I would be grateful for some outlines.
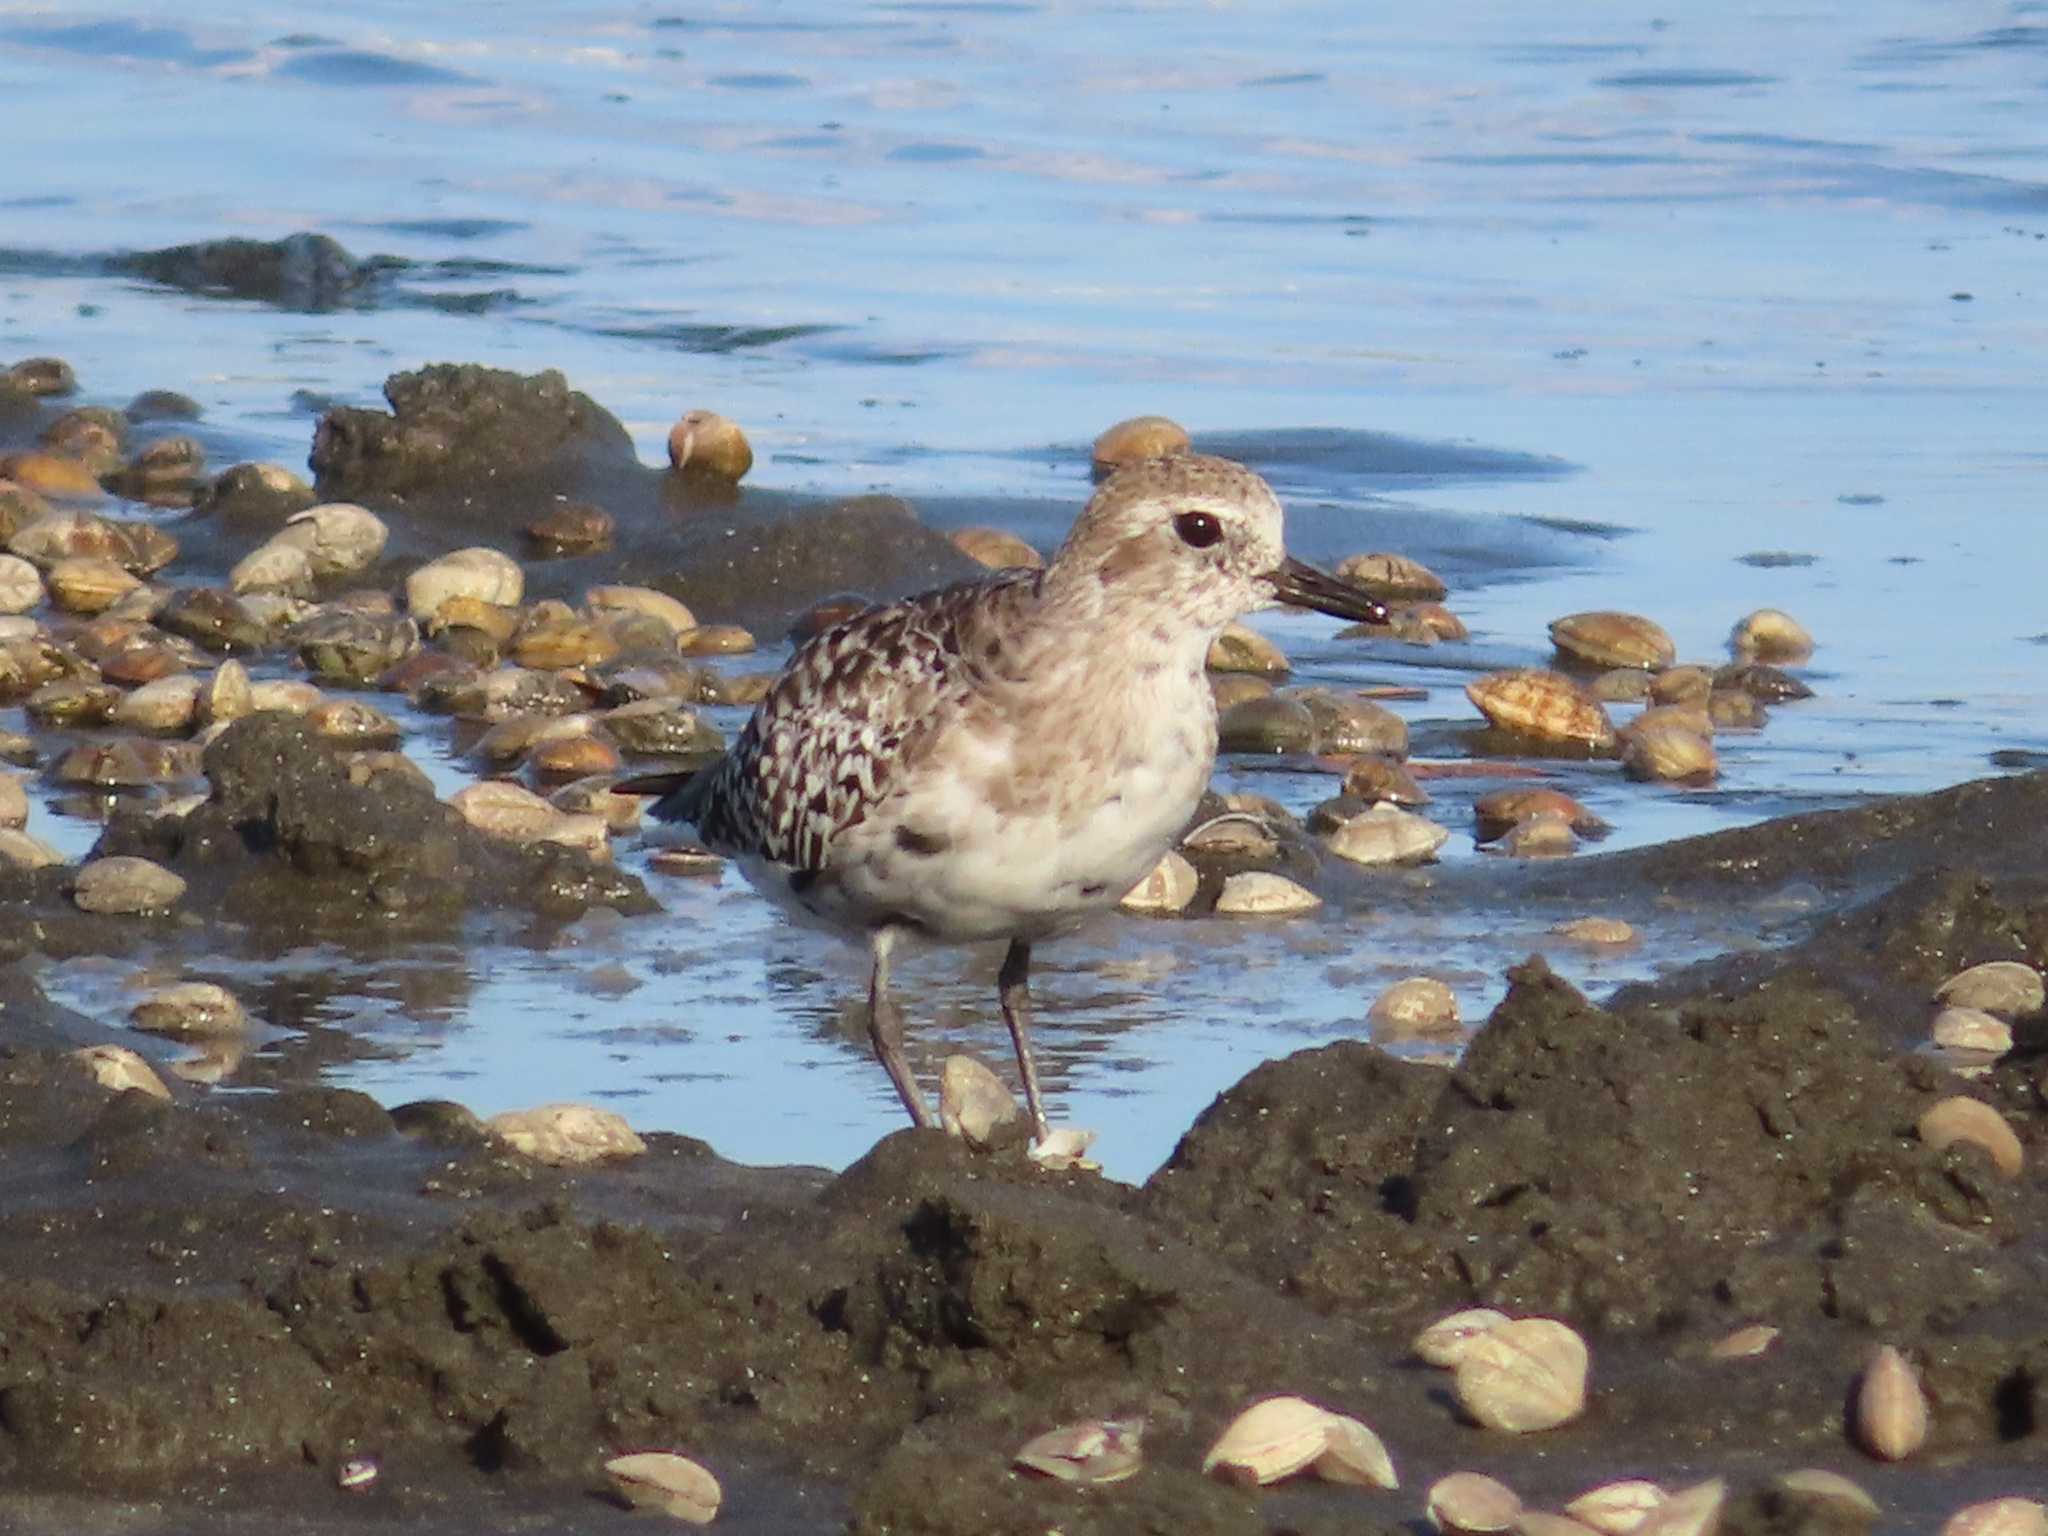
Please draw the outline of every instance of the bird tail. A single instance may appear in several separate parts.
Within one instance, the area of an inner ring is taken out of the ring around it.
[[[697,768],[667,771],[638,775],[618,781],[611,788],[616,793],[658,797],[656,804],[650,808],[652,815],[661,820],[694,822],[700,805],[712,777],[712,764]]]

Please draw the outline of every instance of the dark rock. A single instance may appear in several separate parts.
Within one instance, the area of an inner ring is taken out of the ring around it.
[[[191,640],[210,651],[225,654],[247,653],[261,648],[269,637],[269,630],[239,598],[223,588],[183,588],[173,592],[154,620],[159,628]]]
[[[195,498],[195,511],[214,515],[235,526],[265,528],[281,526],[289,517],[316,504],[318,500],[312,489],[296,476],[276,465],[244,462],[222,472]]]
[[[321,311],[337,308],[357,294],[389,261],[359,262],[329,236],[302,231],[276,241],[229,238],[121,255],[110,260],[110,269],[195,293],[267,302],[291,309]]]

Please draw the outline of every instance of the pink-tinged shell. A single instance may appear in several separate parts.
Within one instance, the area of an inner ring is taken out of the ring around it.
[[[1576,1417],[1585,1406],[1588,1353],[1583,1339],[1562,1322],[1535,1317],[1498,1325],[1473,1341],[1457,1360],[1455,1388],[1459,1404],[1481,1425],[1511,1433],[1527,1433],[1556,1427]]]
[[[1625,1479],[1602,1484],[1581,1494],[1564,1506],[1565,1512],[1603,1536],[1628,1536],[1639,1529],[1648,1518],[1668,1501],[1669,1495],[1660,1485],[1644,1479]]]
[[[1768,1351],[1781,1336],[1781,1329],[1765,1324],[1753,1324],[1736,1329],[1716,1342],[1708,1351],[1709,1358],[1717,1360],[1733,1360],[1754,1358]]]
[[[640,1452],[612,1458],[605,1463],[605,1469],[619,1495],[631,1506],[656,1510],[694,1525],[708,1524],[716,1517],[723,1493],[714,1474],[685,1456],[666,1452]]]
[[[1989,1155],[2002,1176],[2017,1179],[2024,1165],[2024,1152],[2019,1139],[2006,1119],[1992,1106],[1963,1094],[1945,1099],[1926,1111],[1916,1124],[1920,1139],[1938,1150],[1959,1141],[1974,1144]]]
[[[1865,1490],[1845,1476],[1825,1469],[1805,1468],[1781,1474],[1775,1480],[1779,1488],[1812,1499],[1836,1503],[1865,1517],[1876,1517],[1880,1512],[1878,1504]]]
[[[1723,1479],[1715,1478],[1675,1492],[1635,1527],[1634,1536],[1711,1536],[1719,1530],[1722,1511],[1726,1500],[1726,1485]]]
[[[1971,1505],[1957,1511],[1942,1526],[1940,1536],[2048,1536],[2048,1506],[2031,1499],[2009,1497]]]
[[[1446,1536],[1486,1536],[1514,1531],[1523,1508],[1521,1499],[1511,1488],[1495,1479],[1473,1472],[1456,1472],[1439,1479],[1428,1491],[1425,1512],[1432,1526]]]
[[[1105,472],[1129,463],[1188,451],[1192,444],[1187,430],[1166,416],[1142,415],[1120,421],[1107,428],[1095,439],[1091,452],[1092,462],[1098,472]]]
[[[1234,1419],[1204,1457],[1202,1472],[1244,1486],[1263,1486],[1296,1474],[1314,1464],[1328,1447],[1328,1411],[1297,1396],[1275,1396],[1253,1404]]]
[[[2038,1013],[2047,1001],[2042,973],[2029,964],[2013,961],[1992,961],[1970,967],[1950,977],[1935,991],[1936,1002],[1981,1010],[2008,1020]]]
[[[1454,1368],[1473,1341],[1488,1332],[1510,1321],[1506,1314],[1487,1308],[1470,1308],[1453,1312],[1422,1329],[1412,1341],[1411,1347],[1416,1356],[1427,1364],[1444,1369]]]
[[[1911,1456],[1924,1446],[1928,1430],[1927,1403],[1916,1372],[1894,1346],[1884,1345],[1875,1350],[1858,1383],[1855,1401],[1854,1426],[1858,1443],[1873,1456],[1886,1461],[1899,1461]]]
[[[1013,1465],[1059,1480],[1084,1485],[1099,1485],[1120,1482],[1134,1475],[1142,1465],[1143,1420],[1089,1420],[1053,1429],[1031,1439],[1014,1454]]]
[[[1578,745],[1594,752],[1605,752],[1614,745],[1615,731],[1604,707],[1587,690],[1562,673],[1539,669],[1519,669],[1488,674],[1465,685],[1468,700],[1498,729],[1540,740]]]

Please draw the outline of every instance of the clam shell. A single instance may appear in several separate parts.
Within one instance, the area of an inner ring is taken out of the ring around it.
[[[603,1466],[618,1495],[632,1507],[655,1510],[694,1525],[709,1524],[718,1513],[723,1493],[715,1476],[696,1462],[673,1452],[639,1452],[611,1458]]]
[[[1895,1347],[1883,1344],[1873,1354],[1858,1382],[1854,1402],[1854,1427],[1858,1443],[1873,1456],[1884,1461],[1900,1461],[1918,1452],[1926,1441],[1928,1429],[1927,1403],[1916,1372]]]
[[[1700,665],[1677,665],[1660,670],[1649,682],[1647,697],[1656,704],[1704,705],[1713,691],[1713,671]]]
[[[1060,1126],[1052,1130],[1044,1139],[1034,1142],[1027,1152],[1029,1159],[1046,1172],[1097,1171],[1101,1165],[1086,1155],[1097,1134],[1093,1131]]]
[[[116,705],[112,718],[115,723],[134,730],[168,732],[185,731],[195,722],[202,685],[198,678],[183,674],[161,678],[144,684],[130,693]]]
[[[313,591],[316,575],[312,560],[306,549],[298,545],[273,539],[245,555],[230,571],[228,584],[231,592],[237,595],[256,593],[280,593],[305,597]]]
[[[1323,1477],[1339,1482],[1373,1482],[1384,1487],[1398,1486],[1383,1447],[1368,1428],[1354,1420],[1344,1418],[1298,1397],[1277,1395],[1254,1404],[1234,1419],[1204,1457],[1202,1472],[1245,1487],[1269,1485],[1314,1466]],[[1333,1425],[1337,1440],[1329,1472],[1321,1464],[1333,1453]]]
[[[1753,612],[1737,622],[1731,631],[1729,642],[1731,652],[1739,661],[1753,660],[1776,664],[1795,664],[1810,659],[1814,650],[1814,638],[1796,619],[1781,610],[1766,608]]]
[[[1843,1475],[1823,1469],[1800,1469],[1778,1475],[1774,1482],[1780,1489],[1812,1499],[1838,1503],[1861,1516],[1875,1518],[1880,1512],[1877,1502],[1861,1487]]]
[[[0,614],[19,614],[28,612],[43,601],[45,594],[43,579],[33,564],[14,554],[0,555]]]
[[[1596,837],[1610,830],[1609,825],[1589,811],[1573,797],[1561,791],[1545,787],[1523,787],[1491,792],[1475,801],[1473,810],[1480,842],[1502,837],[1517,824],[1545,815],[1562,817],[1575,833]]]
[[[1447,1536],[1490,1536],[1513,1531],[1523,1503],[1510,1487],[1492,1478],[1473,1472],[1456,1472],[1443,1477],[1429,1488],[1424,1512],[1433,1528]]]
[[[1093,442],[1090,459],[1097,472],[1105,472],[1131,462],[1186,452],[1191,446],[1190,436],[1184,428],[1169,418],[1157,415],[1141,415],[1120,421],[1103,430]]]
[[[1415,976],[1395,982],[1376,999],[1367,1013],[1367,1022],[1376,1041],[1455,1036],[1461,1030],[1461,1016],[1456,996],[1450,987],[1433,977]]]
[[[524,591],[524,575],[517,563],[497,550],[484,547],[469,547],[446,554],[414,570],[405,581],[406,604],[410,612],[420,619],[433,619],[448,600],[462,595],[488,603],[511,605],[521,602]]]
[[[171,1092],[147,1061],[132,1049],[116,1045],[105,1044],[73,1050],[71,1057],[82,1065],[100,1085],[115,1092],[136,1091],[157,1099],[170,1100]]]
[[[1639,936],[1634,927],[1623,919],[1595,915],[1563,921],[1553,926],[1551,932],[1577,943],[1618,946],[1636,943]]]
[[[727,624],[698,625],[675,636],[676,646],[680,654],[687,656],[735,655],[751,653],[759,647],[754,635],[742,626]]]
[[[1942,1100],[1920,1116],[1916,1128],[1921,1140],[1938,1151],[1956,1142],[1968,1142],[1988,1154],[2002,1176],[2017,1179],[2025,1164],[2022,1145],[2006,1118],[1989,1104],[1962,1094]]]
[[[1510,857],[1533,858],[1558,857],[1575,852],[1579,841],[1567,819],[1560,815],[1542,813],[1519,822],[1486,849],[1489,853]]]
[[[395,745],[403,735],[397,721],[384,711],[360,700],[343,698],[324,701],[306,713],[307,724],[321,737],[356,747],[383,747]]]
[[[1931,1023],[1930,1036],[1935,1046],[1951,1050],[1983,1051],[2001,1056],[2012,1049],[2014,1039],[2011,1026],[2002,1019],[1979,1008],[1951,1005],[1940,1009]]]
[[[978,564],[991,569],[1041,569],[1045,563],[1044,557],[1029,543],[1013,533],[989,527],[968,527],[950,534],[951,541],[960,552]]]
[[[1626,1536],[1639,1529],[1646,1520],[1668,1500],[1667,1492],[1656,1483],[1641,1479],[1625,1479],[1602,1484],[1579,1495],[1564,1506],[1565,1513],[1603,1536]]]
[[[1510,1321],[1506,1314],[1487,1308],[1471,1308],[1454,1312],[1427,1326],[1412,1339],[1411,1347],[1416,1356],[1427,1364],[1444,1369],[1454,1368],[1474,1340]]]
[[[1430,798],[1405,765],[1387,756],[1367,755],[1352,763],[1346,773],[1341,792],[1345,797],[1357,800],[1367,805],[1384,802],[1403,808],[1414,808],[1429,803]]]
[[[1362,865],[1412,864],[1430,861],[1448,839],[1449,831],[1436,823],[1382,802],[1347,820],[1323,838],[1326,846],[1337,856]]]
[[[1626,774],[1640,780],[1701,785],[1711,782],[1718,774],[1718,762],[1713,745],[1706,735],[1677,718],[1634,722],[1622,735],[1621,763]]]
[[[0,827],[0,864],[17,869],[33,869],[59,866],[65,863],[64,856],[41,839],[16,828]]]
[[[1141,1443],[1145,1423],[1141,1420],[1090,1420],[1053,1429],[1031,1439],[1014,1454],[1013,1465],[1066,1482],[1092,1486],[1120,1482],[1134,1475],[1142,1464]]]
[[[152,1033],[186,1036],[237,1035],[249,1030],[250,1020],[240,1001],[224,987],[209,982],[185,982],[155,989],[139,1001],[131,1012],[136,1027]]]
[[[542,554],[566,555],[602,551],[611,548],[616,530],[616,520],[607,512],[592,504],[557,497],[550,505],[524,525],[522,532]]]
[[[1207,653],[1206,667],[1210,672],[1228,674],[1238,673],[1269,677],[1284,676],[1290,670],[1287,658],[1276,643],[1242,623],[1232,622],[1221,631]]]
[[[95,859],[82,866],[72,893],[73,902],[83,911],[100,914],[132,915],[164,911],[176,905],[186,891],[186,882],[171,871],[148,860],[132,856],[115,856]]]
[[[1565,1324],[1550,1319],[1534,1318],[1506,1322],[1482,1333],[1467,1346],[1456,1363],[1455,1390],[1460,1405],[1481,1425],[1511,1433],[1525,1433],[1557,1427],[1577,1416],[1585,1405],[1588,1356],[1584,1340]]]
[[[524,1110],[508,1111],[485,1119],[484,1129],[520,1155],[554,1166],[579,1165],[639,1155],[647,1150],[644,1142],[618,1113],[576,1103],[555,1103]]]
[[[2041,973],[2029,964],[2012,961],[1992,961],[1973,966],[1949,978],[1936,990],[1935,1001],[1948,1005],[1978,1009],[2009,1020],[2025,1017],[2041,1011],[2044,1006],[2044,981]]]
[[[643,615],[657,620],[674,635],[679,635],[698,626],[690,609],[675,598],[650,588],[626,585],[600,585],[588,589],[585,594],[585,608],[592,613],[624,612]]]
[[[98,614],[141,587],[141,581],[114,561],[102,557],[80,556],[60,560],[51,566],[45,578],[52,602],[71,613]]]
[[[1939,1536],[2048,1536],[2048,1505],[2030,1499],[2011,1497],[1974,1504],[1957,1511],[1942,1526]]]
[[[1391,1491],[1399,1488],[1399,1478],[1384,1443],[1370,1428],[1356,1419],[1332,1413],[1325,1418],[1326,1447],[1313,1464],[1314,1473],[1322,1480],[1341,1484],[1376,1487]]]
[[[1564,674],[1543,669],[1522,669],[1490,673],[1464,686],[1468,698],[1496,729],[1538,740],[1581,746],[1592,752],[1604,752],[1613,746],[1616,734],[1604,708],[1590,693]]]
[[[1706,707],[1710,724],[1714,730],[1760,730],[1767,723],[1768,713],[1764,704],[1752,695],[1735,689],[1716,689],[1707,696]]]
[[[961,1138],[976,1148],[987,1149],[997,1128],[1017,1121],[1021,1112],[1011,1092],[987,1065],[972,1056],[957,1054],[947,1057],[942,1067],[939,1110],[941,1126],[947,1133]]]
[[[1435,603],[1448,595],[1448,585],[1424,564],[1402,555],[1389,552],[1369,552],[1345,557],[1336,568],[1336,575],[1383,600]]]
[[[1724,1479],[1716,1478],[1675,1492],[1634,1528],[1635,1536],[1711,1536],[1719,1529],[1726,1498],[1726,1485]]]
[[[24,780],[18,775],[0,771],[0,828],[18,828],[25,825],[30,810]]]
[[[1734,1330],[1715,1342],[1708,1350],[1708,1357],[1717,1360],[1730,1360],[1754,1358],[1768,1351],[1781,1336],[1781,1329],[1765,1324],[1752,1324]]]
[[[297,679],[272,679],[250,683],[249,690],[250,712],[277,711],[297,715],[305,715],[325,701],[325,695],[314,685]]]
[[[389,533],[382,519],[362,506],[350,503],[323,503],[291,515],[270,543],[294,546],[303,550],[316,577],[353,574],[370,566],[384,549]]]
[[[1602,610],[1571,614],[1550,623],[1549,633],[1558,650],[1572,659],[1594,666],[1654,669],[1673,665],[1677,651],[1669,634],[1653,621],[1640,615],[1620,611]]]
[[[1225,879],[1214,909],[1221,916],[1285,916],[1315,910],[1323,905],[1321,898],[1284,876],[1264,871],[1252,870],[1233,873]]]
[[[685,413],[672,428],[668,438],[669,457],[672,469],[702,471],[735,482],[743,478],[753,465],[754,455],[746,436],[737,424],[715,412],[694,408]]]
[[[1170,850],[1149,873],[1121,898],[1119,905],[1123,910],[1142,913],[1172,914],[1184,911],[1192,901],[1198,889],[1199,878],[1194,868],[1182,854]]]

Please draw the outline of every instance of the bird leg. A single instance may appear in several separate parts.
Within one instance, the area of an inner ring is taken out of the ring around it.
[[[1012,939],[998,976],[1001,1010],[1012,1039],[1024,1088],[1027,1105],[1034,1128],[1034,1142],[1043,1143],[1051,1133],[1044,1109],[1038,1075],[1030,1039],[1030,1001],[1028,979],[1031,946],[1023,940]]]
[[[889,994],[889,958],[895,937],[895,929],[879,928],[870,937],[874,960],[870,991],[870,1037],[877,1056],[918,1128],[932,1128],[937,1124],[925,1102],[908,1065],[903,1049],[904,1027],[903,1015]]]

